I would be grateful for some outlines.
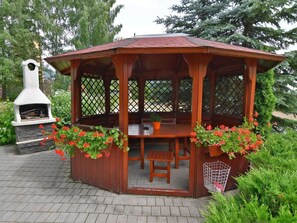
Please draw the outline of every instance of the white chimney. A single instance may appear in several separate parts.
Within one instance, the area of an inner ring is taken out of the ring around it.
[[[39,64],[34,60],[30,59],[22,62],[23,74],[23,82],[24,88],[20,94],[14,102],[14,107],[15,121],[11,123],[15,126],[25,124],[22,122],[26,122],[27,124],[36,122],[43,123],[51,122],[55,120],[52,116],[51,111],[51,102],[46,96],[39,88],[39,77],[38,79],[39,71],[38,73]],[[47,118],[42,121],[35,119],[30,120],[28,119],[26,120],[22,119],[21,114],[20,107],[25,106],[31,108],[35,106],[35,110],[38,109],[38,106],[45,106],[47,111],[46,110],[46,114]],[[27,106],[31,104],[33,106]]]

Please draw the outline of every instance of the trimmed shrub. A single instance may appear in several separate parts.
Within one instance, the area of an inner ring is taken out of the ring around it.
[[[69,91],[59,90],[58,89],[51,97],[52,109],[52,113],[54,117],[56,117],[60,118],[60,124],[63,125],[69,125],[71,122],[71,96]]]
[[[15,142],[15,132],[14,128],[11,123],[14,119],[13,103],[8,101],[7,102],[1,103],[0,110],[0,145],[3,145]]]
[[[205,214],[205,222],[221,222],[219,223],[228,222],[297,222],[297,165],[297,131],[289,130],[284,133],[276,133],[268,135],[264,148],[258,152],[248,155],[253,167],[251,171],[245,175],[237,178],[236,179],[240,193],[234,196],[225,197],[220,194],[214,194],[214,201],[210,203]]]

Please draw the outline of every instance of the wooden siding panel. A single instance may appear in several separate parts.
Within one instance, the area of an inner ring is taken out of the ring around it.
[[[84,153],[82,153],[77,149],[75,152],[75,156],[71,158],[71,175],[73,179],[88,184],[111,191],[120,193],[122,188],[121,185],[122,176],[121,165],[123,157],[121,150],[114,146],[110,147],[110,156],[101,158],[96,160],[84,157]]]

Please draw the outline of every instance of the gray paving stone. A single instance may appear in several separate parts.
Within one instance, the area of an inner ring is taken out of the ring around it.
[[[79,213],[79,214],[74,222],[80,223],[85,222],[88,217],[89,214],[87,213]]]
[[[109,214],[107,219],[106,222],[107,223],[113,223],[117,222],[118,215],[113,214]]]
[[[120,194],[120,195],[78,182],[76,182],[69,178],[70,172],[70,163],[61,161],[54,153],[54,151],[49,151],[21,156],[5,153],[1,146],[0,149],[0,222],[98,222],[102,223],[111,222],[127,223],[140,222],[174,222],[204,222],[199,212],[203,210],[211,198],[207,197],[198,199],[175,197]]]
[[[99,214],[90,213],[87,218],[86,221],[86,223],[90,223],[98,221],[97,220],[97,218]]]
[[[75,222],[75,221],[77,218],[79,214],[80,213],[69,213],[69,214],[65,220],[65,222],[71,222],[71,223]]]

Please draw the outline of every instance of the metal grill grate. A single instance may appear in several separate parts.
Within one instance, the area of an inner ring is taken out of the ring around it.
[[[98,79],[90,78],[83,77],[81,81],[81,99],[82,105],[81,103],[82,109],[82,114],[83,116],[87,116],[101,114],[105,113],[105,94],[104,83],[102,79]]]
[[[147,80],[145,84],[145,88],[144,111],[147,112],[169,112],[173,111],[172,101],[172,97],[173,91],[172,82],[169,80]]]
[[[192,93],[192,79],[190,78],[185,78],[187,79],[182,79],[180,83],[179,89],[179,93],[178,110],[180,112],[191,112]]]
[[[111,80],[110,89],[110,113],[118,113],[119,111],[119,80]]]
[[[231,115],[240,117],[242,116],[243,108],[243,101],[244,87],[243,76],[241,75],[239,76],[222,76],[217,80],[215,97],[216,95],[215,106],[215,114],[226,115]]]
[[[128,111],[131,112],[137,112],[139,111],[139,107],[138,100],[139,96],[138,85],[136,80],[129,80],[128,84],[129,92],[129,100]]]

